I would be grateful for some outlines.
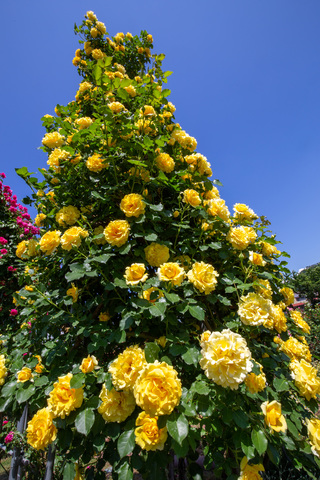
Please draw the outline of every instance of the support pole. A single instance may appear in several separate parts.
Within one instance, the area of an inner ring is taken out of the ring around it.
[[[54,445],[50,445],[49,447],[47,460],[46,469],[44,480],[52,480],[53,478],[53,472],[55,457],[56,450],[56,446]]]
[[[13,452],[10,470],[9,476],[9,480],[20,480],[23,478],[22,457],[22,453],[18,447],[14,447]],[[22,433],[26,429],[28,412],[28,404],[26,404],[21,417],[17,424],[17,428],[18,432]]]

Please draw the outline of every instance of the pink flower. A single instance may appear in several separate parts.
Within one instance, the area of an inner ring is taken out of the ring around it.
[[[14,266],[9,266],[8,269],[8,271],[14,272],[17,271],[17,268],[12,267]]]
[[[8,250],[6,249],[1,249],[0,252],[3,256],[4,255],[8,253]]]
[[[3,245],[7,244],[8,243],[8,239],[7,241],[4,237],[0,237],[0,244]]]
[[[4,441],[6,444],[11,443],[14,437],[14,432],[12,431],[10,432],[9,433],[5,438]]]
[[[0,174],[0,175],[2,178],[6,178],[6,176],[3,172],[1,173]]]
[[[2,424],[3,426],[7,424],[8,422],[8,420],[4,420]]]
[[[15,316],[18,315],[18,311],[15,309],[11,309],[10,314],[11,316]]]

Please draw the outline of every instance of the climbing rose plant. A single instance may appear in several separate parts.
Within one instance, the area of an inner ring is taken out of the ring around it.
[[[320,420],[315,419],[320,380],[310,362],[312,357],[304,336],[308,328],[298,318],[287,316],[287,308],[293,301],[293,291],[283,283],[283,272],[287,272],[275,235],[269,236],[269,222],[243,203],[235,204],[231,213],[217,188],[221,182],[210,179],[213,170],[205,157],[196,151],[197,142],[174,121],[175,106],[168,99],[167,78],[171,73],[160,68],[165,55],[152,54],[153,37],[143,30],[140,37],[121,33],[111,37],[93,12],[88,12],[81,26],[74,28],[81,41],[73,61],[82,79],[74,100],[65,106],[56,105],[55,116],[45,115],[42,122],[46,130],[41,147],[48,157],[46,169],[39,169],[45,179],[40,183],[25,167],[16,170],[34,190],[27,201],[37,208],[36,224],[41,236],[19,242],[15,251],[26,271],[23,286],[14,296],[19,324],[29,328],[18,328],[10,337],[10,348],[1,347],[7,373],[1,392],[0,411],[19,414],[27,401],[31,412],[26,434],[29,445],[39,451],[53,444],[63,459],[63,480],[106,478],[102,470],[108,461],[113,470],[113,478],[131,479],[136,468],[144,478],[166,479],[174,455],[185,460],[191,478],[202,478],[203,471],[196,459],[203,454],[205,469],[214,468],[215,478],[260,478],[266,461],[278,464],[284,450],[297,468],[309,471],[320,466]]]

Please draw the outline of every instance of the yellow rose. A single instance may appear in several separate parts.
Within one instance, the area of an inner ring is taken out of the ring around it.
[[[151,287],[148,289],[143,291],[143,298],[147,300],[152,303],[154,303],[162,297],[163,297],[163,292],[159,289],[155,287]]]
[[[250,221],[254,219],[258,218],[254,211],[244,204],[236,203],[233,208],[235,213],[234,214],[235,219],[239,221],[244,220]]]
[[[77,207],[71,206],[64,207],[58,211],[55,217],[56,220],[59,225],[64,227],[67,225],[73,225],[78,220],[80,216],[80,212]]]
[[[112,112],[113,113],[119,113],[123,111],[127,111],[123,104],[122,104],[119,102],[111,102],[108,106]]]
[[[152,451],[158,450],[162,451],[164,449],[164,445],[167,439],[167,426],[159,430],[157,423],[158,417],[150,417],[146,412],[141,412],[136,420],[135,441],[143,450]]]
[[[262,253],[267,256],[277,255],[281,253],[275,246],[267,242],[260,242],[260,244],[262,248]]]
[[[308,435],[310,443],[312,448],[311,449],[314,455],[315,455],[320,458],[320,419],[313,418],[307,422]]]
[[[65,231],[65,232],[61,238],[61,244],[62,248],[69,251],[74,247],[78,248],[81,244],[81,238],[85,238],[89,235],[88,232],[80,227],[72,227]]]
[[[7,376],[7,369],[5,366],[5,357],[4,355],[0,355],[0,386],[4,384],[6,376]]]
[[[261,404],[261,409],[265,417],[265,422],[268,427],[277,432],[281,432],[285,433],[287,429],[287,425],[286,421],[284,417],[281,413],[281,405],[279,402],[274,400],[275,401],[269,402],[267,401]]]
[[[43,224],[43,222],[47,216],[45,214],[41,213],[39,214],[35,217],[35,218],[34,222],[36,226],[41,227]]]
[[[163,281],[172,282],[173,285],[180,286],[183,281],[185,277],[185,273],[184,268],[179,265],[178,263],[169,262],[161,265],[158,269],[157,274],[160,281]]]
[[[146,364],[147,363],[145,357],[144,351],[136,345],[127,348],[118,356],[116,360],[111,363],[108,370],[112,376],[112,382],[116,389],[121,390],[132,390],[139,374]]]
[[[244,381],[248,373],[252,370],[251,353],[244,338],[228,329],[226,329],[221,332],[212,332],[206,341],[201,342],[201,353],[202,357],[199,363],[204,372],[207,377],[217,384],[226,388],[228,387],[234,390],[238,389],[240,383]]]
[[[288,306],[294,303],[294,293],[292,289],[288,287],[283,287],[280,291],[281,294],[283,295],[286,306]]]
[[[43,450],[56,439],[57,433],[57,429],[53,423],[53,415],[48,408],[43,408],[37,412],[29,422],[26,430],[27,434],[27,443],[37,450]]]
[[[97,18],[93,11],[88,11],[86,14],[87,18],[93,22],[97,20]]]
[[[97,367],[98,363],[98,362],[95,356],[93,356],[87,355],[89,356],[83,359],[81,364],[80,369],[83,373],[89,373],[93,371],[96,365]]]
[[[309,362],[311,362],[312,356],[307,343],[303,343],[298,341],[295,337],[290,337],[287,341],[283,342],[281,342],[280,349],[290,358],[294,360],[294,359],[301,360],[303,359]]]
[[[102,416],[106,422],[115,422],[120,423],[126,420],[133,412],[136,406],[135,400],[133,395],[131,391],[127,391],[119,392],[114,389],[110,391],[107,390],[104,384],[103,384],[101,392],[99,396],[102,401],[102,403],[98,409],[98,411]]]
[[[299,390],[301,395],[305,397],[309,402],[313,398],[317,399],[317,395],[320,394],[320,379],[317,375],[317,369],[312,366],[311,363],[307,362],[302,358],[299,363],[298,359],[294,359],[290,362],[289,367],[291,371],[291,375],[295,382],[295,384]]]
[[[262,480],[262,478],[259,473],[259,471],[263,471],[265,470],[262,464],[258,464],[250,465],[249,466],[247,457],[243,457],[243,458],[240,464],[240,475],[238,479],[239,480]]]
[[[162,171],[168,173],[172,172],[174,170],[175,164],[175,163],[172,157],[169,156],[169,154],[163,153],[159,154],[155,159],[157,167]]]
[[[39,242],[40,248],[44,253],[49,255],[53,253],[57,248],[59,246],[61,233],[60,231],[49,231],[43,235]]]
[[[182,396],[181,382],[177,375],[176,369],[164,362],[155,361],[154,363],[148,363],[139,375],[134,386],[134,394],[136,402],[146,413],[152,416],[159,415],[169,415],[180,402],[181,394]]]
[[[262,373],[258,375],[257,375],[253,373],[249,373],[245,379],[245,384],[250,393],[253,394],[258,393],[264,389],[266,385],[266,377],[264,373],[262,371],[262,366],[260,369]]]
[[[266,261],[263,260],[263,258],[262,254],[257,253],[252,251],[249,251],[249,260],[255,265],[260,266],[264,266],[266,265]]]
[[[224,222],[229,222],[230,213],[228,208],[225,204],[224,200],[220,198],[215,198],[207,200],[205,202],[208,214],[212,216],[221,218]]]
[[[290,315],[295,324],[305,333],[308,334],[310,334],[310,327],[306,321],[304,320],[303,319],[302,314],[297,310],[292,310],[290,313]]]
[[[104,231],[104,230],[103,226],[99,226],[94,229],[94,236],[97,236],[103,234]],[[98,245],[104,245],[106,244],[106,240],[104,236],[104,235],[101,237],[103,238],[95,239],[94,238],[94,242]]]
[[[99,321],[103,321],[102,322],[110,320],[111,316],[110,317],[109,313],[105,312],[101,312],[103,313],[100,313],[98,319],[99,317]]]
[[[197,171],[200,175],[211,176],[212,174],[211,166],[207,160],[207,158],[202,155],[198,153],[190,155],[184,157],[184,159],[189,165],[189,170],[193,172]]]
[[[46,133],[42,140],[43,145],[47,146],[49,148],[54,148],[59,147],[63,145],[65,139],[64,138],[59,132]]]
[[[184,202],[194,207],[198,206],[201,204],[201,200],[200,196],[198,192],[192,189],[188,189],[184,191],[183,192],[183,202]]]
[[[219,275],[212,265],[201,262],[196,262],[192,267],[192,269],[187,273],[188,279],[194,286],[198,290],[202,293],[209,294],[216,288],[217,282],[217,278]]]
[[[67,295],[72,297],[73,303],[77,302],[78,296],[78,288],[72,282],[72,287],[67,290]]]
[[[99,49],[93,49],[91,53],[92,57],[96,60],[103,59],[105,57],[105,53],[103,52]]]
[[[271,300],[272,296],[272,289],[270,284],[268,280],[266,280],[258,278],[259,279],[255,279],[258,283],[258,285],[255,285],[254,288],[257,294],[267,299]]]
[[[121,201],[120,205],[120,209],[124,212],[127,217],[133,217],[131,216],[138,217],[145,212],[145,208],[145,201],[144,203],[143,198],[141,195],[132,193],[125,196]]]
[[[169,249],[167,246],[159,244],[153,242],[144,249],[146,260],[151,266],[158,267],[164,263],[169,259],[170,255]]]
[[[93,121],[92,118],[88,117],[80,117],[75,120],[75,123],[79,129],[80,130],[87,128],[91,125],[92,125]]]
[[[25,258],[23,257],[26,256],[27,256],[27,250],[28,242],[24,240],[17,245],[16,254],[16,256],[21,259]]]
[[[134,86],[130,85],[126,87],[124,87],[124,91],[125,89],[126,91],[131,97],[135,97],[136,95],[136,90]]]
[[[103,22],[97,21],[95,27],[99,30],[100,34],[105,34],[106,32],[106,28]]]
[[[249,245],[255,241],[257,235],[252,227],[241,226],[239,227],[232,227],[229,232],[226,238],[231,244],[233,248],[239,250],[243,250],[249,246]]]
[[[143,116],[155,116],[156,114],[156,113],[153,107],[149,105],[145,105],[141,110],[140,108],[140,115]]]
[[[103,169],[108,167],[109,165],[104,158],[103,158],[98,154],[94,154],[88,158],[86,162],[86,165],[89,170],[95,172],[101,172]]]
[[[54,417],[59,417],[63,419],[67,416],[73,411],[81,406],[83,401],[83,388],[79,388],[75,389],[70,387],[70,382],[73,376],[70,372],[68,374],[62,377],[58,377],[58,382],[55,382],[53,390],[49,394],[48,404],[49,410],[53,413]]]
[[[140,264],[136,263],[129,266],[131,267],[126,267],[124,278],[125,278],[127,285],[136,285],[147,280],[148,276],[148,273],[146,273],[146,269],[144,264]]]
[[[111,245],[120,247],[126,243],[128,239],[130,231],[130,227],[129,223],[125,220],[116,220],[110,222],[104,230],[104,234],[107,241]]]
[[[23,367],[18,373],[17,371],[17,382],[21,382],[23,383],[25,382],[33,379],[33,375],[31,369],[27,367]]]

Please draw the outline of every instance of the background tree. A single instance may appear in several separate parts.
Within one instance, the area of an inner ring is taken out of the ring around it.
[[[295,291],[300,294],[305,295],[313,307],[319,302],[320,292],[320,264],[314,265],[303,270],[299,273],[293,271],[293,283]]]

